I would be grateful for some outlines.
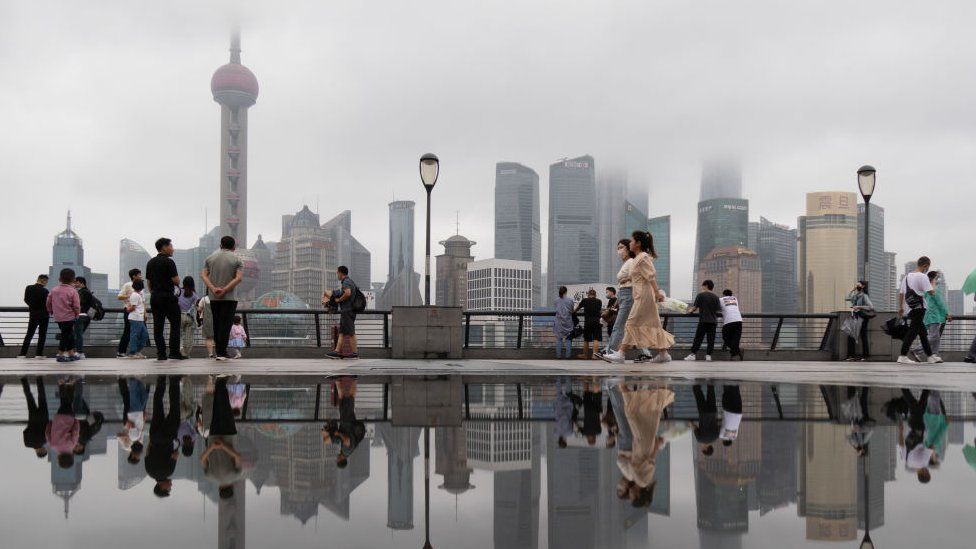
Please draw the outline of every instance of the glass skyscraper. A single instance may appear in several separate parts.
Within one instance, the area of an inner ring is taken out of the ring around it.
[[[655,249],[659,257],[654,260],[658,285],[662,289],[669,295],[671,295],[670,277],[671,265],[670,251],[671,241],[671,220],[669,215],[652,218],[647,221],[647,230],[653,236]]]
[[[494,255],[496,259],[508,259],[531,262],[533,271],[533,304],[542,305],[541,239],[539,177],[535,171],[521,164],[510,162],[500,162],[496,164],[495,189],[495,244]]]
[[[597,244],[597,216],[594,160],[592,156],[588,155],[560,161],[550,166],[549,195],[549,209],[548,284],[547,295],[556,295],[556,289],[562,285],[599,282],[599,250]]]
[[[864,203],[858,205],[857,267],[859,279],[867,279],[869,283],[869,293],[875,307],[879,310],[890,311],[896,309],[896,303],[891,301],[891,297],[894,293],[894,282],[889,275],[887,259],[885,255],[885,209],[875,204],[870,204],[869,253],[869,271],[866,277],[864,271],[864,230],[865,224]]]
[[[748,200],[740,198],[714,198],[700,201],[698,205],[698,212],[696,246],[694,271],[696,280],[692,289],[692,296],[697,293],[700,283],[697,279],[700,264],[709,253],[716,248],[735,247],[748,247],[749,208]]]
[[[774,223],[761,216],[755,244],[761,262],[762,276],[762,313],[797,313],[799,308],[796,264],[797,266],[797,230],[786,226]]]

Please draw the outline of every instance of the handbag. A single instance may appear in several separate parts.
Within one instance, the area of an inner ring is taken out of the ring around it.
[[[888,320],[882,326],[882,331],[894,339],[904,339],[907,332],[907,323],[904,319],[895,317]]]

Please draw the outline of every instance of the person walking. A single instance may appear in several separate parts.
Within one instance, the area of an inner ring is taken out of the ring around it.
[[[357,285],[349,276],[349,272],[347,266],[338,266],[337,271],[337,277],[340,283],[340,288],[334,291],[326,291],[322,301],[324,306],[331,299],[337,304],[340,313],[339,332],[335,348],[325,356],[332,359],[358,359],[358,349],[355,331],[355,323],[357,312],[354,306],[354,299],[359,291]],[[343,352],[347,342],[350,350],[348,354]]]
[[[699,316],[696,331],[690,353],[684,359],[688,361],[694,361],[703,341],[707,339],[705,361],[711,361],[715,343],[718,315],[721,308],[720,300],[714,292],[714,282],[706,279],[702,284],[702,290],[695,298],[693,305],[686,310],[689,314],[697,312]]]
[[[126,320],[129,327],[129,345],[125,356],[128,358],[146,358],[142,351],[149,339],[148,330],[146,326],[146,315],[145,300],[143,295],[144,283],[142,280],[136,280],[133,284],[128,299]]]
[[[133,283],[137,280],[143,281],[142,271],[136,268],[129,270],[128,275],[130,280],[124,284],[117,295],[117,299],[122,302],[123,309],[127,311],[129,304],[129,297],[133,290]],[[117,358],[125,358],[128,354],[130,334],[129,313],[124,311],[123,316],[124,326],[117,349]]]
[[[154,323],[154,339],[157,350],[157,361],[166,361],[169,357],[178,360],[185,358],[180,352],[180,312],[178,303],[177,292],[180,281],[176,265],[172,258],[173,252],[172,240],[166,237],[157,239],[155,246],[158,254],[147,263],[146,272],[147,287],[150,292],[150,308]],[[169,326],[169,356],[168,358],[164,329],[167,322]]]
[[[208,352],[208,358],[215,359],[215,348],[214,331],[212,310],[209,296],[205,296],[198,301],[197,309],[197,313],[202,334],[204,338],[206,347]]]
[[[862,355],[855,354],[857,340],[853,337],[849,335],[847,349],[848,361],[866,361],[870,356],[870,351],[868,335],[868,324],[875,310],[872,302],[868,294],[868,285],[867,281],[859,281],[855,287],[847,296],[846,301],[851,302],[851,307],[852,315],[861,320],[861,326],[858,335],[862,345]]]
[[[243,280],[243,264],[239,256],[235,253],[236,247],[236,240],[230,236],[223,236],[220,241],[220,249],[209,256],[206,260],[201,276],[208,290],[209,301],[213,317],[215,348],[215,357],[218,361],[229,360],[227,349],[237,305],[235,288]]]
[[[967,363],[976,363],[976,336],[974,336],[973,340],[970,345],[969,350],[963,361]],[[974,302],[976,302],[976,295],[974,295]]]
[[[57,357],[57,362],[65,362],[78,360],[75,349],[74,334],[74,327],[76,320],[80,313],[80,299],[77,291],[74,287],[75,271],[69,268],[63,268],[59,274],[59,284],[48,295],[46,301],[47,312],[52,315],[59,328],[60,333],[59,350]]]
[[[926,329],[927,337],[932,354],[939,362],[943,362],[939,354],[941,346],[941,337],[946,323],[953,320],[939,290],[940,271],[930,271],[927,275],[934,292],[926,298],[926,311],[923,319]],[[922,347],[920,343],[913,346],[911,350],[914,359],[920,362],[922,361]]]
[[[197,313],[197,306],[199,298],[195,290],[195,280],[190,276],[183,277],[183,287],[178,298],[178,304],[181,316],[181,340],[180,354],[185,357],[189,358],[194,342]]]
[[[730,350],[730,359],[738,356],[740,361],[744,360],[744,356],[740,346],[743,324],[743,318],[739,308],[737,299],[733,294],[732,290],[726,288],[723,292],[723,296],[720,301],[723,319],[722,334],[724,343]]]
[[[555,315],[553,329],[556,340],[556,359],[570,359],[572,350],[571,336],[574,328],[573,317],[573,300],[565,296],[569,290],[564,286],[560,286],[558,290],[559,297],[554,302]]]
[[[632,447],[629,456],[629,469],[632,475],[633,484],[630,488],[629,498],[633,507],[647,507],[652,503],[655,486],[654,475],[656,468],[656,457],[665,444],[663,437],[657,435],[664,409],[674,402],[674,392],[666,387],[634,390],[621,383],[617,388],[621,391],[623,403],[623,413],[630,430]]]
[[[587,297],[583,298],[574,310],[574,314],[583,311],[584,324],[583,334],[584,342],[583,353],[576,358],[590,360],[594,358],[594,353],[599,350],[599,344],[602,340],[602,326],[600,322],[603,305],[601,301],[596,297],[596,291],[592,288],[587,291]]]
[[[615,321],[619,312],[619,308],[616,288],[612,287],[606,287],[605,294],[607,300],[605,309],[601,314],[601,318],[606,325],[608,342],[612,335]],[[597,349],[597,354],[599,354],[601,350]]]
[[[90,325],[91,319],[88,312],[93,308],[96,298],[87,287],[87,280],[83,277],[75,277],[74,287],[78,290],[80,305],[80,313],[76,320],[74,328],[75,345],[77,356],[81,359],[85,359],[84,348],[84,334]]]
[[[618,240],[617,253],[622,263],[621,267],[617,274],[618,290],[616,294],[617,300],[617,309],[615,317],[613,330],[610,336],[606,350],[598,354],[599,358],[606,360],[605,356],[615,350],[619,350],[625,331],[624,327],[633,304],[633,284],[630,277],[635,255],[630,248],[630,238]],[[651,353],[646,349],[642,349],[642,354],[649,357]]]
[[[905,276],[900,285],[899,293],[898,316],[903,317],[905,313],[905,307],[907,303],[909,310],[907,317],[909,323],[907,332],[904,337],[897,362],[903,364],[916,364],[916,362],[907,356],[910,349],[915,339],[919,338],[928,363],[937,363],[943,360],[939,357],[934,355],[929,344],[928,335],[924,320],[926,312],[926,298],[935,294],[927,274],[932,262],[926,255],[918,258],[916,270]]]
[[[625,333],[619,349],[605,356],[605,360],[622,364],[629,347],[644,347],[656,349],[658,354],[650,361],[656,363],[670,362],[671,357],[668,351],[674,344],[674,337],[663,328],[657,308],[657,302],[664,299],[656,281],[656,272],[652,261],[657,255],[654,248],[652,235],[648,232],[634,231],[629,247],[635,256],[631,272],[631,278],[633,285],[633,304],[624,327]],[[643,362],[642,356],[634,362]]]
[[[43,355],[49,321],[49,315],[46,304],[49,292],[46,287],[49,279],[48,275],[42,274],[37,277],[35,283],[26,287],[24,293],[24,303],[28,306],[29,314],[27,331],[18,358],[26,358],[30,344],[36,331],[38,336],[35,358],[40,359],[47,358]]]

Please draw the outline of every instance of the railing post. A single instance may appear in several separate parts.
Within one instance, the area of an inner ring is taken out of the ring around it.
[[[316,384],[315,406],[314,411],[314,419],[319,421],[320,417],[320,412],[321,390],[321,384]]]
[[[781,420],[784,418],[781,401],[780,398],[778,388],[776,385],[772,385],[771,389],[773,396],[777,409],[778,415]]]
[[[314,315],[315,324],[316,332],[316,341],[317,347],[322,348],[321,328],[320,317],[320,313],[316,312]]]
[[[522,347],[523,336],[524,314],[520,313],[518,317],[518,328],[517,345],[517,349],[521,349]]]
[[[383,348],[390,348],[389,339],[389,319],[390,313],[384,312],[382,316],[383,328],[382,326],[383,344]],[[385,409],[384,412],[385,415]]]
[[[250,348],[251,344],[250,330],[248,324],[248,316],[246,312],[241,312],[242,322],[245,332],[249,336],[245,338],[244,344],[245,342],[245,347]]]
[[[662,327],[662,329],[667,330],[668,324],[668,322],[670,318],[670,316],[666,315],[664,315]]]
[[[827,324],[824,330],[824,334],[822,338],[819,350],[822,351],[826,348],[831,334],[831,330],[833,326],[834,321],[834,317],[832,315],[828,320]]]
[[[774,334],[770,349],[772,351],[776,349],[784,321],[784,317],[781,316],[778,321]]]
[[[464,395],[465,417],[466,421],[471,419],[470,409],[469,386],[466,382],[464,385]]]
[[[518,413],[518,419],[524,419],[523,410],[523,403],[522,388],[521,383],[517,383],[516,386],[517,391]]]
[[[388,413],[389,391],[389,384],[384,382],[383,387],[383,406],[382,419],[386,422],[388,419]]]
[[[471,321],[471,317],[470,313],[464,313],[465,319],[464,342],[464,347],[466,350],[469,346],[470,328]]]

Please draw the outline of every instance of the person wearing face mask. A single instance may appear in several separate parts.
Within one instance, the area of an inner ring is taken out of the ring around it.
[[[856,315],[861,321],[861,325],[858,337],[861,341],[862,349],[862,355],[856,355],[856,348],[857,340],[848,335],[848,361],[864,361],[868,359],[870,355],[868,336],[868,324],[871,317],[873,317],[874,307],[872,302],[868,294],[866,281],[859,281],[855,287],[848,295],[846,299],[851,305],[852,314]]]
[[[916,364],[916,362],[908,357],[908,352],[916,338],[920,339],[923,351],[928,356],[926,363],[937,363],[943,360],[939,357],[934,355],[929,343],[927,330],[924,321],[926,313],[926,296],[934,295],[935,291],[930,282],[927,273],[931,265],[931,259],[923,255],[917,260],[917,270],[905,276],[900,286],[898,312],[899,317],[905,316],[905,305],[910,309],[907,315],[909,325],[906,334],[903,339],[899,357],[896,362],[903,364]]]

